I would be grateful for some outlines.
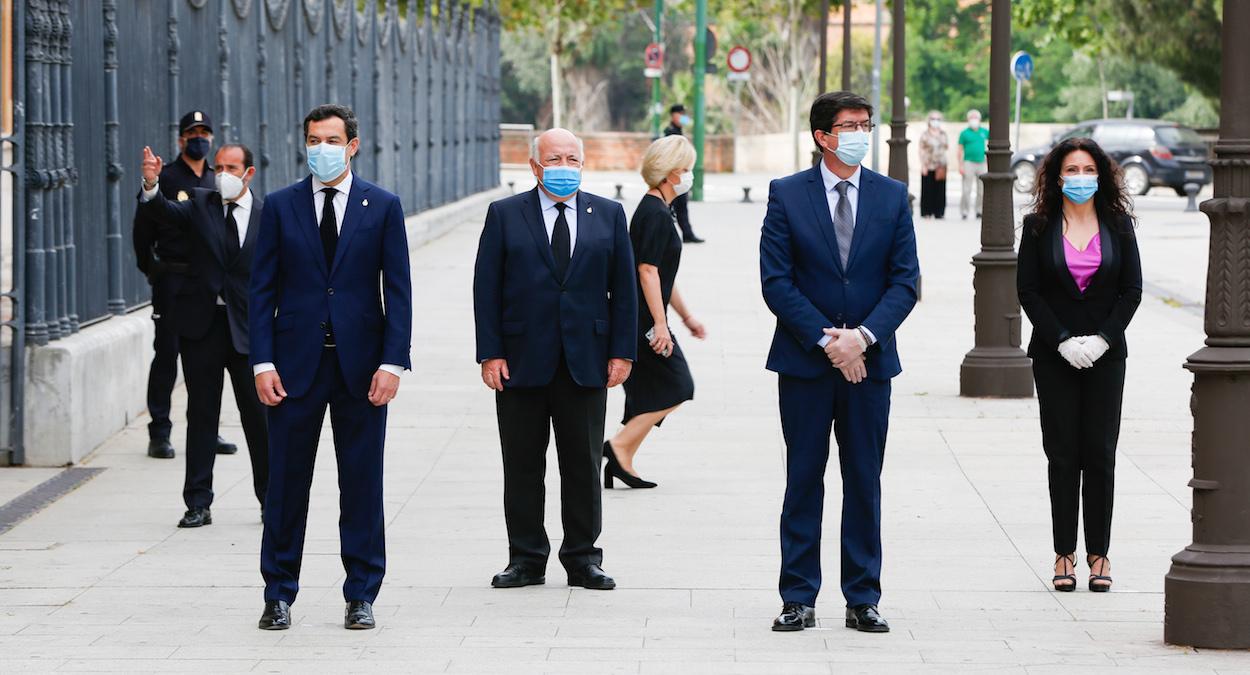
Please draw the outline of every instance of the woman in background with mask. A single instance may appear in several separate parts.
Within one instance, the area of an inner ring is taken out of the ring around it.
[[[624,385],[626,397],[622,430],[604,444],[604,486],[612,489],[617,478],[632,488],[654,488],[656,483],[641,479],[634,470],[633,461],[644,438],[682,403],[694,397],[694,383],[686,361],[669,328],[667,312],[670,303],[694,338],[703,339],[707,331],[693,316],[674,285],[681,257],[682,239],[671,205],[676,198],[687,193],[693,182],[691,171],[696,159],[695,149],[683,136],[672,135],[654,141],[644,155],[641,173],[649,188],[632,216],[629,231],[638,272],[639,304],[639,344],[637,361]]]
[[[922,170],[921,183],[920,210],[921,216],[943,219],[946,208],[946,193],[948,137],[942,126],[942,116],[940,112],[933,111],[928,114],[928,126],[921,138],[918,146]]]
[[[1017,285],[1020,302],[1034,328],[1029,349],[1036,384],[1044,451],[1047,457],[1055,558],[1054,589],[1067,592],[1076,589],[1075,560],[1079,505],[1084,505],[1084,532],[1090,591],[1103,592],[1111,589],[1109,549],[1114,487],[1114,469],[1126,368],[1125,331],[1142,298],[1142,275],[1129,198],[1122,186],[1119,168],[1093,140],[1075,137],[1059,144],[1047,155],[1039,171],[1030,215],[1025,216],[1020,244]]]

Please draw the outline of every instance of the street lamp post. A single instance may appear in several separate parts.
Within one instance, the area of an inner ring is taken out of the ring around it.
[[[696,161],[693,169],[694,181],[690,196],[691,201],[703,201],[704,150],[706,119],[704,91],[706,71],[707,0],[696,0],[696,11],[694,83],[694,123],[693,142],[696,153]]]
[[[989,172],[984,175],[984,203],[980,252],[973,256],[974,278],[975,345],[961,363],[960,390],[962,396],[1031,397],[1033,390],[1031,362],[1021,348],[1021,315],[1015,282],[1017,259],[1014,247],[1013,177],[1009,168],[1011,149],[1009,138],[1011,26],[1011,0],[993,0],[991,8],[990,105],[990,136],[988,147]]]
[[[652,138],[659,138],[661,131],[661,116],[663,108],[661,102],[661,77],[654,77],[652,81]],[[662,27],[664,0],[656,0],[654,12],[654,42],[663,49],[662,34]]]
[[[1164,637],[1166,643],[1214,648],[1250,648],[1250,453],[1246,453],[1250,430],[1247,403],[1250,399],[1250,284],[1250,43],[1244,37],[1250,29],[1250,2],[1224,2],[1223,9],[1220,137],[1214,148],[1214,194],[1200,206],[1211,222],[1205,314],[1206,345],[1189,357],[1185,367],[1194,374],[1191,403],[1194,425],[1191,445],[1194,476],[1188,485],[1193,488],[1192,507],[1193,543],[1174,556],[1165,580],[1165,614]]]
[[[842,0],[843,14],[843,37],[842,44],[843,50],[841,84],[841,89],[846,92],[851,90],[852,40],[852,0]]]
[[[893,60],[892,77],[892,101],[891,138],[887,141],[889,146],[889,155],[888,176],[907,184],[909,173],[907,152],[908,140],[906,136],[906,95],[905,80],[906,76],[905,59],[905,0],[894,0],[891,31]]]

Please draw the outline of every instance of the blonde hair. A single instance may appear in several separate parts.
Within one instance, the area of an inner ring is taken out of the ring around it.
[[[679,169],[684,171],[695,163],[696,153],[691,143],[684,136],[674,135],[658,139],[649,146],[643,157],[640,173],[649,188],[657,188],[672,171]]]

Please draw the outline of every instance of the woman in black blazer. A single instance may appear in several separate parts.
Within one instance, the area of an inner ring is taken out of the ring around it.
[[[1142,286],[1140,262],[1129,198],[1123,189],[1119,167],[1091,139],[1077,138],[1061,142],[1045,158],[1037,179],[1031,213],[1025,217],[1020,246],[1017,283],[1020,302],[1034,328],[1027,353],[1032,359],[1040,412],[1043,445],[1047,458],[1055,556],[1054,589],[1069,592],[1076,588],[1075,559],[1079,499],[1083,496],[1085,537],[1090,591],[1108,591],[1111,586],[1109,548],[1114,486],[1114,462],[1119,430],[1127,351],[1124,333],[1141,300]]]

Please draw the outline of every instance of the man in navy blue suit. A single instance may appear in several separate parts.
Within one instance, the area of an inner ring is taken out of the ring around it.
[[[824,494],[823,477],[829,456],[831,427],[837,441],[843,488],[841,535],[841,587],[846,600],[846,626],[867,632],[888,632],[888,624],[876,610],[881,595],[880,480],[888,421],[892,378],[901,372],[894,334],[914,306],[919,269],[906,185],[861,167],[873,125],[871,104],[851,92],[832,92],[819,96],[810,110],[810,127],[823,159],[815,167],[772,182],[760,243],[762,292],[768,306],[778,319],[766,367],[779,375],[779,405],[787,455],[787,484],[780,524],[782,562],[779,587],[784,606],[772,630],[793,631],[816,625],[814,607],[821,583],[820,544]]]
[[[581,140],[565,129],[552,129],[535,138],[530,164],[539,185],[533,190],[490,204],[479,245],[474,282],[477,357],[485,384],[495,391],[504,470],[504,505],[509,544],[509,564],[491,582],[498,589],[543,584],[550,545],[544,526],[546,450],[554,427],[561,480],[561,502],[564,536],[559,555],[570,585],[599,590],[613,589],[616,582],[602,571],[602,551],[595,545],[602,526],[600,471],[607,389],[621,384],[629,375],[638,342],[636,286],[633,255],[623,209],[618,203],[579,190],[583,153]]]
[[[346,629],[374,628],[373,607],[385,570],[382,476],[387,404],[396,395],[402,371],[409,369],[412,320],[410,264],[403,210],[398,197],[354,175],[349,162],[359,149],[356,115],[346,106],[324,105],[314,108],[302,122],[310,177],[266,197],[256,244],[250,301],[251,357],[259,399],[269,407],[270,479],[265,510],[261,557],[265,605],[259,628],[273,630],[290,628],[290,609],[297,595],[314,462],[325,413],[329,407],[338,470],[341,554],[345,570]]]

